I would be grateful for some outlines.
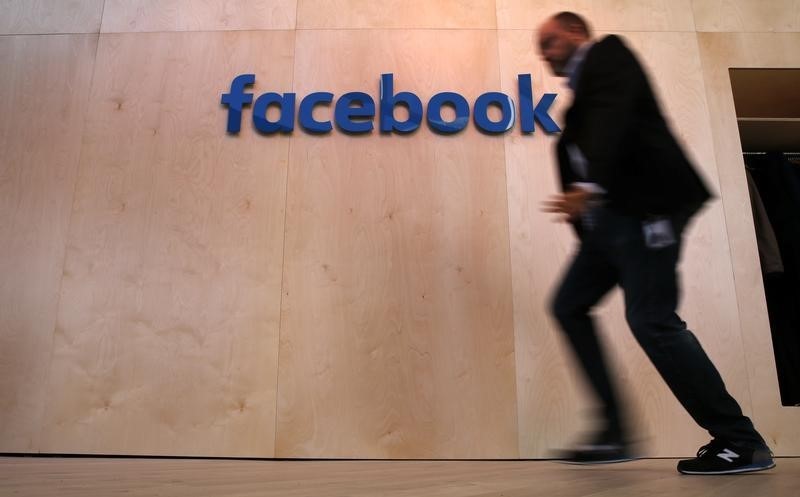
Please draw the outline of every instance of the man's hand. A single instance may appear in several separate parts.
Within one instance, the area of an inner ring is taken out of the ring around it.
[[[573,186],[566,192],[562,194],[552,196],[550,200],[544,202],[542,210],[549,213],[561,214],[558,219],[560,221],[574,221],[578,220],[586,209],[592,193],[585,189],[579,187]]]

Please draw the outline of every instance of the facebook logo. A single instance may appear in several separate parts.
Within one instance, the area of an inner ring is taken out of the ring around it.
[[[334,95],[329,92],[314,92],[301,99],[298,110],[296,93],[264,93],[254,100],[254,94],[246,92],[246,88],[255,84],[255,74],[240,74],[232,80],[229,92],[222,94],[221,102],[228,110],[227,133],[238,134],[241,128],[243,109],[252,105],[252,122],[258,132],[266,135],[293,132],[296,120],[303,131],[314,134],[327,134],[335,128],[349,134],[373,133],[377,113],[379,132],[387,134],[391,133],[404,134],[414,132],[421,126],[424,119],[431,130],[441,134],[455,134],[469,126],[470,114],[475,125],[481,131],[488,134],[502,134],[513,128],[518,119],[522,133],[533,133],[537,122],[547,134],[561,131],[548,112],[557,95],[547,92],[538,101],[534,100],[531,76],[527,74],[518,75],[518,107],[510,96],[499,92],[488,92],[479,96],[471,106],[466,98],[456,92],[441,92],[432,96],[423,110],[423,102],[416,94],[405,91],[395,92],[393,73],[381,74],[378,103],[369,94],[357,91],[343,94],[334,102]],[[333,108],[332,120],[316,120],[314,110],[319,107]],[[408,115],[404,120],[398,120],[393,113],[398,106],[406,107]],[[447,120],[441,115],[444,105],[454,109],[455,117]],[[500,110],[500,119],[491,120],[488,109],[493,106]],[[278,117],[271,120],[266,115],[270,107],[276,108]]]

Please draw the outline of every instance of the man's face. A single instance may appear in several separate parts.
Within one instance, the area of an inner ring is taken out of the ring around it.
[[[543,24],[539,30],[538,43],[540,56],[549,64],[554,74],[561,77],[566,76],[564,70],[567,63],[575,51],[585,39],[583,36],[567,30],[559,22],[554,19],[550,19]]]

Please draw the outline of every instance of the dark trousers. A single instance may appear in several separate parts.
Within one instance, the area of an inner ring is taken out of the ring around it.
[[[626,436],[626,425],[619,399],[609,375],[605,359],[590,312],[593,306],[618,283],[625,296],[626,319],[636,339],[676,397],[696,422],[714,437],[752,448],[765,448],[766,444],[735,400],[727,391],[721,377],[696,338],[676,313],[679,297],[679,290],[676,269],[680,254],[683,222],[673,222],[677,242],[661,249],[648,248],[645,244],[641,220],[601,207],[592,212],[592,228],[583,231],[580,248],[553,299],[552,311],[564,332],[590,384],[603,405],[608,435],[612,438]]]

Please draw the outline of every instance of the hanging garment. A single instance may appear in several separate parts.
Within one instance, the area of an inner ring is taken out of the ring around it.
[[[784,268],[777,239],[758,190],[752,177],[749,170],[746,170],[747,181],[755,227],[756,236],[762,272],[765,275],[775,273],[784,273]]]

